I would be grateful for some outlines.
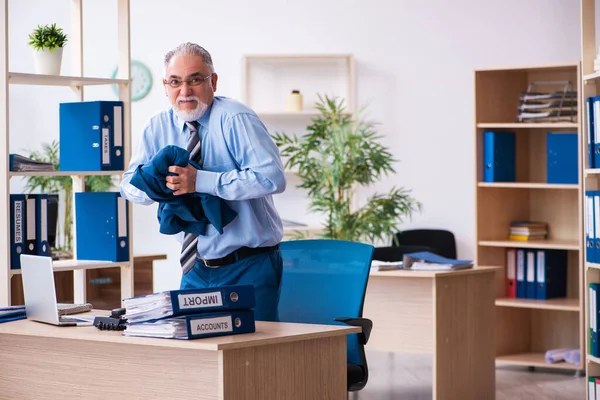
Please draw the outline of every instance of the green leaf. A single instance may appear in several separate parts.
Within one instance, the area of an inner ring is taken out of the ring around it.
[[[55,23],[49,26],[45,25],[43,26],[39,25],[34,29],[32,33],[28,35],[29,40],[28,45],[38,51],[45,49],[47,49],[52,52],[57,48],[61,48],[65,46],[68,39],[68,35],[64,33],[62,28],[57,28]]]
[[[394,159],[391,153],[381,142],[374,125],[354,118],[346,110],[343,99],[319,96],[316,107],[320,114],[306,128],[306,133],[300,136],[277,132],[270,135],[280,150],[281,157],[287,158],[285,168],[297,168],[301,182],[298,187],[306,190],[309,201],[309,211],[322,213],[327,217],[322,238],[362,241],[386,240],[399,230],[399,225],[415,213],[422,210],[422,205],[410,195],[410,191],[403,188],[393,188],[386,194],[374,194],[362,208],[353,209],[353,193],[361,187],[371,185],[379,181],[383,176],[396,173],[392,165],[399,160]]]

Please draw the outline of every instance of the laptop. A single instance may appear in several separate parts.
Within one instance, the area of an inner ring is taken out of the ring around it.
[[[93,325],[94,316],[84,317],[70,317],[59,315],[58,306],[56,297],[54,276],[53,269],[53,262],[51,257],[30,255],[21,254],[21,269],[26,313],[27,319],[60,326],[89,326]]]

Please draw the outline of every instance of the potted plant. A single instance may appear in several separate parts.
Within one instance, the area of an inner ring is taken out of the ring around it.
[[[373,243],[379,240],[388,241],[399,228],[404,219],[422,208],[421,203],[414,199],[406,189],[394,187],[386,194],[373,194],[360,208],[354,204],[354,194],[359,188],[374,184],[385,174],[395,173],[392,164],[396,161],[386,147],[379,142],[380,138],[372,125],[356,119],[346,111],[342,100],[320,95],[316,107],[320,114],[307,128],[307,133],[299,137],[281,132],[271,135],[280,150],[282,157],[289,157],[286,162],[286,168],[295,168],[302,182],[298,187],[306,189],[310,204],[310,210],[323,213],[326,218],[322,238],[356,241],[369,241]]]
[[[29,45],[34,49],[34,58],[35,70],[37,74],[60,75],[62,60],[63,49],[67,41],[67,34],[63,33],[62,28],[57,28],[55,23],[51,25],[38,26],[29,36]]]
[[[40,175],[38,176],[28,176],[25,187],[29,194],[37,190],[41,193],[52,193],[57,194],[64,199],[64,217],[62,225],[63,229],[62,241],[59,245],[59,234],[57,225],[57,238],[55,249],[60,253],[64,254],[65,258],[72,258],[72,235],[73,199],[72,178],[69,176],[56,176]],[[51,144],[44,143],[42,152],[35,151],[29,154],[29,158],[39,161],[53,163],[55,172],[60,170],[59,153],[59,143],[55,139]],[[100,175],[102,176],[86,176],[84,182],[84,190],[87,192],[104,192],[112,190],[115,187],[112,176]]]

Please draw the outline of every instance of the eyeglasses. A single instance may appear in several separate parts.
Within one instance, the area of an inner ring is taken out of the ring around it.
[[[207,80],[214,74],[212,73],[205,77],[194,77],[190,79],[184,80],[173,78],[169,80],[168,81],[163,79],[163,82],[173,88],[177,88],[181,87],[184,83],[186,83],[190,86],[198,86],[200,85],[205,81]]]

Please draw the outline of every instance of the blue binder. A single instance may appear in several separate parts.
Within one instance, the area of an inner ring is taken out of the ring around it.
[[[599,125],[596,121],[597,118],[600,117],[600,96],[594,96],[592,99],[592,113],[591,113],[593,120],[594,153],[594,168],[600,167],[600,142],[599,138],[600,136],[598,133]]]
[[[35,221],[36,255],[46,256],[50,256],[50,249],[48,233],[48,194],[31,194],[27,197],[35,199]]]
[[[578,137],[577,133],[567,133],[551,132],[547,134],[547,183],[556,184],[578,184]]]
[[[516,249],[516,270],[517,274],[516,285],[517,285],[516,292],[516,298],[526,298],[526,283],[525,279],[526,271],[526,257],[524,249]]]
[[[246,310],[237,310],[221,312],[198,314],[190,314],[178,317],[162,319],[154,322],[145,322],[132,324],[128,323],[124,334],[128,336],[134,336],[157,337],[179,339],[196,339],[255,332],[255,319],[253,310],[248,309]],[[171,331],[170,333],[164,334],[164,330],[151,330],[158,325],[165,325],[180,328]]]
[[[595,214],[594,195],[595,191],[585,191],[585,205],[584,224],[585,228],[586,258],[586,262],[592,263],[596,263],[596,254],[595,249],[596,245],[595,240],[595,233],[596,229],[595,222]]]
[[[10,194],[10,227],[11,258],[10,269],[21,269],[20,259],[20,255],[26,253],[26,199],[24,194]]]
[[[128,211],[128,202],[117,192],[84,192],[75,194],[76,240],[76,249],[77,259],[88,260],[103,260],[115,262],[120,262],[129,260]]]
[[[85,102],[61,103],[59,108],[60,116],[60,171],[87,171],[124,170],[123,133],[123,123],[124,119],[123,102],[119,101],[93,101]]]
[[[486,131],[484,134],[484,182],[514,182],[516,178],[515,134],[511,132],[496,132]]]
[[[536,282],[537,280],[536,297],[539,299],[549,299],[553,298],[566,297],[567,293],[567,264],[568,262],[566,250],[537,250],[537,260],[536,258],[537,267]]]
[[[526,294],[525,298],[531,299],[535,299],[536,297],[536,253],[534,249],[530,249],[526,251],[525,272],[526,270],[526,290],[525,288]]]
[[[150,321],[166,317],[173,317],[190,314],[228,311],[254,308],[256,303],[254,285],[225,285],[217,287],[190,289],[166,291],[124,299],[123,306],[128,310],[126,316],[130,322],[139,322]],[[139,311],[132,307],[147,303],[150,308]],[[167,300],[163,301],[166,296]]]
[[[595,144],[596,140],[595,135],[595,120],[593,104],[593,97],[588,97],[586,100],[587,131],[588,133],[587,138],[588,164],[588,168],[595,168],[595,156],[594,158],[595,150]]]

